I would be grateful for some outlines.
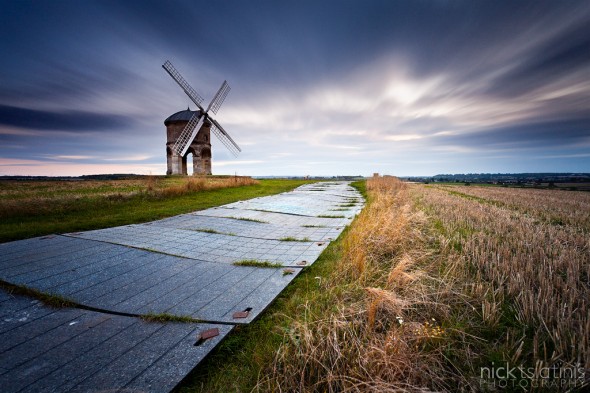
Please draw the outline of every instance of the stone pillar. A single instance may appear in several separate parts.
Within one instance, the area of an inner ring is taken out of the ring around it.
[[[174,152],[173,152],[170,159],[171,161],[171,174],[175,175],[179,175],[182,174],[182,158]]]
[[[166,175],[170,175],[173,173],[172,170],[172,156],[170,148],[167,148],[166,150],[167,164],[167,170]]]
[[[206,174],[204,167],[203,169],[202,161],[201,157],[196,154],[193,154],[193,174],[198,175],[202,175]]]
[[[207,146],[201,149],[201,163],[204,173],[210,175],[212,174],[211,165],[211,153],[210,146]]]
[[[187,175],[187,157],[185,154],[185,156],[181,158],[182,172],[183,175]]]
[[[204,165],[204,170],[206,174],[211,175],[212,173],[211,164],[211,160],[208,158],[207,158],[203,160],[204,162],[203,167]]]

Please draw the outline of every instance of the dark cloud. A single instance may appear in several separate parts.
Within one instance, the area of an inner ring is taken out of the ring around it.
[[[520,65],[496,79],[488,92],[494,94],[513,97],[517,95],[524,94],[564,77],[579,71],[586,73],[586,79],[590,68],[590,31],[587,20],[582,23],[569,28],[563,33],[546,41],[528,53],[522,54],[523,59]]]
[[[131,121],[126,117],[109,114],[101,114],[77,111],[73,112],[53,112],[21,108],[3,105],[0,105],[0,127],[5,126],[33,130],[86,131],[118,131],[130,125]]]
[[[551,145],[551,149],[569,148],[590,142],[590,117],[586,113],[586,117],[574,118],[565,120],[538,122],[534,121],[502,127],[497,127],[459,135],[436,137],[435,143],[458,146],[471,147],[481,150],[491,149],[520,150],[546,148]]]

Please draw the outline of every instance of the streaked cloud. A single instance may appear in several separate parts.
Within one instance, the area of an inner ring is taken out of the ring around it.
[[[274,175],[395,173],[401,175],[444,172],[581,171],[590,167],[587,151],[590,146],[590,81],[589,77],[590,6],[586,1],[484,2],[350,2],[343,6],[341,2],[194,2],[57,2],[41,9],[25,1],[8,3],[0,19],[0,31],[6,39],[0,43],[1,53],[11,53],[0,66],[0,156],[5,160],[31,160],[37,164],[64,170],[70,165],[89,170],[122,168],[124,173],[151,168],[165,171],[165,117],[193,104],[159,66],[169,58],[199,93],[210,100],[224,78],[229,80],[232,90],[217,118],[244,150],[235,161],[217,140],[213,141],[213,170],[218,173]],[[26,27],[16,22],[26,17],[29,22]],[[15,172],[26,166],[14,163]]]

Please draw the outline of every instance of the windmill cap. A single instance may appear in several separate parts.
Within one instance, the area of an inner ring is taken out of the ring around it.
[[[180,111],[173,114],[167,118],[164,122],[164,123],[167,127],[169,123],[175,122],[188,122],[194,114],[199,112],[201,111],[192,111],[188,107],[187,110]]]

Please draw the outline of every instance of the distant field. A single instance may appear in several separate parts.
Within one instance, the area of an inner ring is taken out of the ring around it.
[[[585,182],[569,183],[556,183],[552,184],[547,182],[539,183],[529,183],[517,184],[515,183],[505,184],[475,183],[468,182],[470,186],[489,187],[516,188],[525,189],[548,189],[555,190],[578,191],[590,191],[590,183]],[[459,182],[432,182],[433,185],[439,185],[460,186],[465,185],[465,183]]]
[[[337,241],[333,242],[315,264],[300,275],[259,321],[235,331],[182,386],[180,392],[271,391],[329,392],[358,391],[582,391],[590,368],[590,194],[571,191],[407,184],[392,178],[374,178],[367,180],[368,205]],[[506,367],[517,368],[506,377]]]
[[[37,181],[0,180],[0,242],[50,234],[93,229],[143,222],[246,199],[288,191],[311,181],[295,180],[256,180],[246,177],[154,177],[139,179],[121,180]]]

